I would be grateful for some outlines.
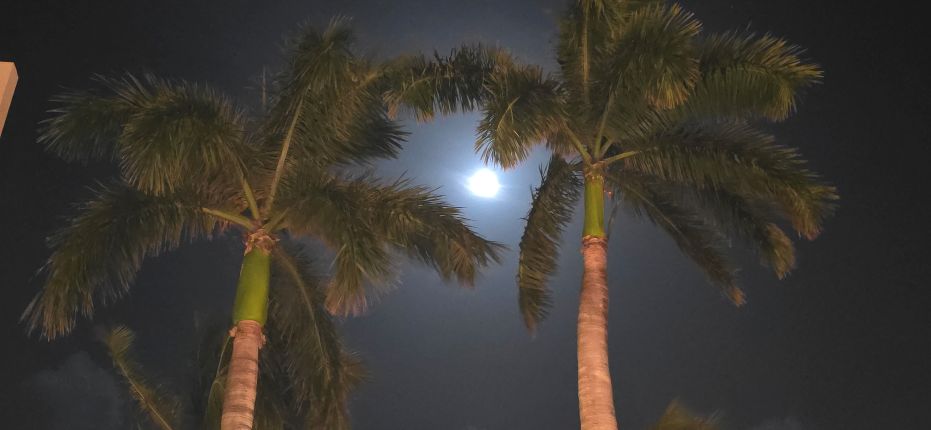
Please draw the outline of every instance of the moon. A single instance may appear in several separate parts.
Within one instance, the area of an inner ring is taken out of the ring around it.
[[[475,195],[480,197],[489,198],[494,197],[500,189],[500,184],[498,181],[497,176],[491,169],[484,168],[477,171],[469,178],[468,185],[469,190]]]

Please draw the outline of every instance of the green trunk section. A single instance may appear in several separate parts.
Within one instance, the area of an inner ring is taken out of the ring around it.
[[[586,175],[585,182],[585,220],[583,232],[583,236],[589,236],[605,238],[604,221],[604,180],[603,176],[597,175]]]
[[[259,247],[255,247],[244,256],[241,269],[233,311],[233,324],[243,320],[250,320],[255,321],[264,326],[267,318],[268,298],[270,274],[270,254],[266,254]]]

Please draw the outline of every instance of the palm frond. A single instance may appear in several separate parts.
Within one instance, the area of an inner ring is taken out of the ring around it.
[[[625,17],[623,28],[610,40],[610,45],[603,48],[599,55],[604,60],[597,70],[602,97],[620,106],[639,104],[641,100],[654,107],[666,109],[680,105],[686,100],[699,77],[699,60],[694,41],[700,30],[701,26],[691,13],[685,11],[678,5],[666,5],[658,3],[639,8]]]
[[[381,98],[379,83],[384,72],[382,68],[352,53],[353,35],[346,19],[336,18],[322,33],[311,27],[305,27],[295,35],[286,50],[287,67],[275,78],[273,90],[273,106],[263,132],[270,150],[279,151],[283,140],[292,140],[293,152],[288,156],[312,161],[323,166],[342,163],[363,161],[373,157],[392,157],[396,155],[404,135],[396,124],[389,120]]]
[[[695,190],[698,203],[709,210],[722,228],[734,234],[751,246],[760,256],[763,264],[772,268],[778,278],[783,279],[795,266],[796,261],[794,245],[791,240],[773,220],[778,217],[771,205],[761,201],[752,201],[738,194],[721,189],[715,190]]]
[[[103,88],[79,91],[70,91],[54,97],[50,101],[59,105],[48,112],[54,115],[40,122],[39,143],[45,146],[47,151],[69,162],[87,162],[105,160],[118,161],[118,147],[117,143],[123,127],[134,111],[138,109],[143,100],[133,86],[120,86],[118,82],[99,76],[94,79]]]
[[[412,56],[403,56],[389,62],[382,83],[384,90],[383,96],[392,118],[403,112],[411,114],[420,121],[425,121],[434,117],[436,113],[445,114],[476,109],[485,96],[485,82],[497,68],[511,63],[511,59],[504,51],[480,45],[464,46],[452,50],[446,57],[434,52],[432,59],[422,55]]]
[[[592,64],[597,61],[597,57],[593,54],[599,41],[607,39],[611,31],[610,27],[599,24],[599,18],[604,16],[605,8],[621,2],[608,2],[597,0],[584,0],[571,5],[561,19],[556,52],[560,71],[561,83],[566,92],[567,105],[584,117],[588,115],[591,107],[586,97],[590,94],[589,90]]]
[[[371,190],[366,179],[346,181],[332,176],[315,175],[308,171],[303,175],[291,177],[283,184],[279,205],[287,214],[285,224],[291,233],[319,238],[334,252],[332,276],[327,292],[327,307],[330,312],[342,315],[359,314],[365,310],[369,301],[392,286],[396,276],[396,269],[389,250],[385,232],[373,229],[370,205]],[[366,285],[373,287],[374,291],[366,291]]]
[[[807,88],[819,82],[823,74],[819,67],[802,59],[802,49],[770,34],[761,36],[738,32],[728,32],[723,34],[710,36],[701,40],[700,51],[702,78],[683,110],[686,115],[708,118],[756,118],[761,117],[776,121],[784,120],[795,110],[800,94]]]
[[[408,180],[399,179],[386,185],[374,184],[367,190],[373,229],[382,231],[390,244],[411,257],[433,268],[445,280],[454,280],[465,286],[473,286],[480,268],[499,261],[499,252],[503,249],[502,245],[485,239],[471,230],[459,209],[444,202],[441,197],[425,187],[412,185]]]
[[[673,128],[645,143],[641,154],[622,160],[624,169],[658,177],[664,180],[700,188],[737,190],[741,195],[778,202],[780,208],[798,233],[810,239],[815,238],[820,232],[823,221],[833,212],[834,202],[838,198],[834,187],[821,183],[820,177],[807,169],[797,150],[777,144],[772,136],[758,131],[745,124],[737,122],[718,122],[714,123],[692,123]]]
[[[542,69],[525,65],[497,69],[486,84],[487,99],[483,105],[482,116],[477,129],[478,135],[475,147],[485,162],[493,162],[505,168],[513,167],[526,159],[535,144],[543,143],[550,136],[560,131],[566,125],[564,107],[557,82],[543,75]]]
[[[79,207],[77,216],[71,220],[68,226],[48,239],[53,252],[42,269],[46,276],[45,285],[22,315],[30,331],[39,331],[49,339],[68,333],[75,326],[77,316],[91,317],[97,304],[108,304],[120,298],[128,291],[144,259],[175,248],[182,243],[210,236],[221,224],[201,211],[201,206],[178,195],[157,197],[144,194],[123,184],[98,185],[94,192],[94,197]]]
[[[271,360],[278,364],[289,387],[286,394],[292,412],[303,417],[306,423],[313,428],[330,429],[345,429],[349,427],[348,406],[348,394],[364,377],[359,361],[343,346],[338,332],[324,306],[326,280],[313,269],[313,263],[307,255],[294,244],[288,243],[275,249],[274,253],[273,284],[270,307],[271,318],[267,330],[269,338],[267,356],[275,356]]]
[[[152,385],[144,375],[142,368],[133,358],[131,349],[135,336],[133,332],[124,326],[116,326],[105,335],[104,341],[115,368],[122,377],[136,403],[138,410],[147,417],[149,421],[162,430],[180,430],[181,420],[180,401],[161,387]]]
[[[290,164],[286,174],[305,168],[324,168],[335,165],[366,164],[374,160],[396,158],[407,135],[398,122],[389,119],[385,109],[371,89],[356,88],[348,91],[333,102],[309,101],[304,103],[300,112],[295,113],[297,120],[295,130],[292,135],[293,145],[288,156]]]
[[[334,274],[328,293],[327,306],[333,313],[348,314],[362,312],[367,302],[363,287],[365,283],[382,288],[394,275],[391,249],[395,248],[432,267],[445,279],[454,279],[466,285],[473,284],[478,269],[498,260],[500,245],[486,240],[471,231],[457,208],[448,205],[425,187],[413,186],[405,179],[386,184],[367,175],[353,179],[317,178],[306,175],[303,181],[287,183],[282,196],[282,207],[288,208],[288,227],[297,234],[311,234],[321,238],[335,251]]]
[[[701,417],[695,414],[686,408],[678,401],[673,401],[667,407],[659,421],[655,425],[651,427],[651,430],[715,430],[720,429],[717,418],[713,415],[710,417]]]
[[[113,160],[119,163],[122,175],[126,181],[144,192],[160,195],[171,193],[186,185],[217,181],[219,176],[238,185],[239,175],[231,172],[240,172],[243,162],[251,155],[251,148],[243,141],[244,115],[225,97],[210,88],[186,82],[163,80],[150,75],[140,78],[128,74],[118,78],[96,77],[102,88],[95,91],[67,93],[53,100],[61,105],[51,111],[54,115],[42,123],[39,141],[51,152],[69,161]]]
[[[607,175],[606,180],[622,197],[625,204],[639,216],[645,216],[662,229],[675,241],[681,251],[700,267],[712,283],[720,288],[726,297],[738,306],[745,304],[744,295],[736,283],[735,272],[727,260],[724,250],[723,234],[713,225],[706,222],[701,214],[682,204],[680,196],[659,184],[631,176]]]
[[[351,80],[347,80],[349,70],[352,66],[354,55],[352,51],[356,39],[350,27],[350,19],[343,17],[335,17],[322,32],[309,25],[303,26],[289,39],[285,48],[285,56],[287,64],[277,83],[279,90],[277,101],[281,103],[288,103],[308,92],[314,92],[337,88],[341,85],[350,84]]]
[[[123,125],[118,144],[121,171],[124,180],[145,192],[160,195],[171,194],[186,184],[200,184],[215,181],[218,176],[238,186],[244,162],[251,156],[251,149],[244,141],[244,116],[228,98],[207,87],[181,81],[176,82],[148,76],[142,81],[128,75],[118,84],[125,92],[144,95],[140,106]]]
[[[582,187],[582,183],[574,167],[555,154],[550,160],[545,170],[541,171],[542,181],[539,187],[534,190],[532,206],[526,218],[527,223],[519,245],[520,251],[517,280],[519,295],[519,303],[524,323],[532,331],[544,319],[551,304],[550,292],[547,286],[550,277],[556,270],[562,231],[571,218]]]

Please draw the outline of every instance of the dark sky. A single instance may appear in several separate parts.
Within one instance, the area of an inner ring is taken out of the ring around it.
[[[827,70],[824,84],[810,91],[796,118],[773,128],[784,143],[799,147],[817,169],[840,187],[841,208],[817,242],[799,244],[799,269],[781,283],[746,259],[742,275],[750,305],[738,310],[727,304],[659,231],[623,212],[612,236],[609,278],[611,289],[610,349],[617,407],[623,428],[642,429],[675,397],[703,412],[720,410],[731,429],[927,429],[927,408],[931,401],[931,316],[927,179],[931,127],[928,52],[922,14],[904,5],[880,6],[874,2],[704,0],[683,2],[713,31],[745,27],[775,33],[801,45]],[[411,51],[447,50],[458,43],[479,41],[509,48],[521,59],[553,68],[551,49],[556,17],[566,1],[478,1],[428,0],[364,1],[248,1],[244,0],[76,1],[7,0],[0,4],[0,60],[15,61],[21,77],[0,145],[0,221],[7,245],[0,248],[0,270],[3,292],[0,421],[18,429],[126,429],[125,402],[100,346],[90,340],[94,324],[83,322],[73,336],[50,344],[26,337],[16,320],[40,283],[33,275],[48,254],[42,238],[62,224],[72,202],[86,195],[85,186],[108,175],[106,166],[73,167],[45,155],[35,142],[36,123],[44,117],[48,98],[65,87],[86,87],[90,74],[141,71],[211,83],[250,104],[257,95],[249,87],[264,65],[276,66],[282,35],[303,21],[323,23],[336,14],[353,15],[362,51],[388,55]],[[581,225],[575,222],[566,232],[553,313],[533,340],[524,331],[517,314],[514,251],[501,266],[489,269],[474,291],[443,284],[428,269],[407,267],[400,288],[377,304],[368,315],[342,324],[347,341],[365,360],[375,379],[354,393],[352,409],[356,429],[566,429],[578,426],[575,386],[575,312],[581,267],[577,249]],[[147,263],[129,300],[100,315],[96,323],[124,322],[139,332],[139,349],[146,367],[170,380],[181,381],[193,342],[194,321],[229,311],[240,245],[222,241],[191,246]],[[405,174],[418,182],[440,187],[448,200],[462,207],[481,233],[515,247],[543,152],[519,169],[500,174],[505,189],[492,200],[469,196],[462,181],[481,164],[471,150],[475,117],[468,114],[410,127],[411,139],[400,159],[379,166],[383,177]]]

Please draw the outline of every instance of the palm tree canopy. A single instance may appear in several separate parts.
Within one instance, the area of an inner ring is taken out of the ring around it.
[[[449,205],[431,188],[414,185],[407,179],[383,180],[347,167],[369,167],[373,161],[397,156],[406,134],[389,113],[397,105],[384,101],[390,89],[418,67],[412,56],[381,63],[354,55],[351,32],[345,20],[336,19],[323,31],[303,27],[287,45],[285,67],[263,87],[261,110],[253,113],[207,86],[149,76],[96,77],[94,88],[58,96],[51,117],[42,123],[40,142],[51,153],[71,162],[112,162],[120,169],[118,178],[93,186],[89,200],[79,205],[65,228],[50,237],[51,255],[43,268],[44,286],[22,315],[29,329],[51,339],[71,332],[79,317],[91,318],[98,307],[116,301],[128,292],[144,260],[194,241],[234,237],[232,229],[247,234],[262,230],[279,240],[273,250],[268,335],[259,385],[281,387],[278,398],[262,396],[257,421],[266,428],[277,428],[282,416],[303,428],[347,428],[346,394],[360,379],[357,361],[343,349],[329,316],[356,313],[397,277],[396,256],[405,255],[435,269],[442,278],[472,286],[480,269],[498,260],[501,246],[474,233],[458,208]],[[330,276],[320,276],[308,267],[308,258],[296,243],[307,238],[327,245],[334,257]],[[224,365],[220,363],[205,388],[209,394],[203,412],[218,411]],[[117,333],[110,343],[116,360],[131,340]],[[123,375],[134,380],[131,365]]]
[[[383,95],[397,81],[401,63],[413,68],[408,59],[379,63],[353,55],[351,33],[345,20],[336,19],[323,32],[304,27],[286,47],[287,64],[265,89],[265,110],[253,116],[216,91],[205,86],[147,76],[96,77],[96,89],[71,92],[56,98],[52,117],[43,122],[40,142],[52,153],[72,162],[109,161],[120,166],[120,179],[97,188],[68,226],[49,240],[54,252],[45,267],[46,284],[24,314],[31,330],[41,330],[49,339],[69,332],[79,315],[91,317],[96,305],[112,302],[127,291],[144,259],[175,248],[186,241],[209,239],[230,228],[249,230],[261,227],[273,233],[289,232],[321,240],[335,253],[334,274],[326,291],[328,310],[343,315],[362,311],[371,295],[368,286],[385,286],[397,276],[391,261],[398,251],[435,268],[442,276],[471,286],[479,269],[497,260],[501,246],[473,233],[458,208],[448,205],[430,189],[413,185],[408,180],[381,181],[368,174],[351,175],[340,167],[396,156],[405,136],[399,123],[389,118]]]
[[[794,112],[802,94],[821,79],[821,68],[803,59],[802,49],[774,36],[740,32],[705,34],[699,20],[679,6],[658,0],[616,2],[583,0],[573,3],[562,19],[556,53],[559,70],[553,74],[518,62],[500,50],[465,46],[431,63],[388,94],[390,100],[427,117],[437,110],[481,109],[476,150],[486,159],[508,169],[524,161],[536,145],[546,145],[554,154],[534,197],[521,243],[518,282],[523,320],[532,330],[545,314],[548,304],[547,281],[553,273],[561,234],[576,203],[582,175],[601,176],[614,197],[667,232],[681,248],[736,305],[745,301],[725,252],[728,237],[737,238],[755,250],[780,279],[795,267],[794,247],[783,227],[787,225],[807,239],[815,239],[834,207],[837,191],[809,169],[797,150],[780,144],[764,128],[766,124],[785,120]],[[437,91],[432,99],[424,95],[425,87]]]

